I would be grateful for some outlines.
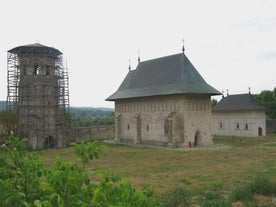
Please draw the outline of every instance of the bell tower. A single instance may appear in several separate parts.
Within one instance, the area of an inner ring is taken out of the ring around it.
[[[34,149],[49,147],[64,147],[66,143],[64,132],[67,127],[66,115],[69,109],[69,85],[67,68],[63,66],[63,57],[61,52],[55,48],[46,46],[38,43],[16,47],[8,51],[7,64],[8,87],[7,100],[7,109],[15,110],[18,116],[18,131],[17,133],[19,137],[27,137],[29,146]]]

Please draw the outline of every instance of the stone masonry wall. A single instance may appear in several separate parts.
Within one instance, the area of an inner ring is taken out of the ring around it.
[[[212,144],[211,129],[211,116],[210,95],[205,95],[199,94],[197,95],[176,95],[141,98],[122,100],[117,100],[115,103],[116,131],[116,140],[120,142],[127,142],[136,143],[157,145],[177,147],[182,147],[189,146],[189,144],[200,146],[206,146]]]
[[[115,137],[115,126],[113,125],[103,125],[105,126],[100,126],[82,127],[74,128],[69,130],[67,134],[68,140],[68,142],[77,141],[75,142],[99,140],[114,139]]]

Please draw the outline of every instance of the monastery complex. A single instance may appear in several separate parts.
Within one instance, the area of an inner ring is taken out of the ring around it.
[[[118,89],[105,100],[115,102],[115,126],[105,126],[74,128],[70,128],[68,124],[69,102],[69,85],[67,68],[63,64],[62,52],[54,48],[37,43],[15,47],[8,51],[7,65],[8,83],[7,108],[16,112],[19,122],[17,136],[29,138],[28,146],[34,149],[53,147],[65,147],[73,141],[90,141],[96,138],[113,139],[118,142],[137,144],[142,144],[172,147],[185,147],[208,146],[212,145],[212,135],[239,136],[266,136],[265,108],[257,104],[251,94],[236,95],[224,97],[215,107],[211,108],[211,96],[222,95],[219,91],[208,84],[186,56],[184,50],[180,53],[145,61],[138,60],[137,69],[129,71]]]

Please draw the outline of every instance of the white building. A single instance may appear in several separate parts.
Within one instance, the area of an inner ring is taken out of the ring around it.
[[[266,117],[265,112],[266,108],[258,104],[251,94],[247,94],[229,95],[223,98],[217,105],[212,108],[213,132],[214,135],[231,136],[255,137],[260,136],[266,136]]]

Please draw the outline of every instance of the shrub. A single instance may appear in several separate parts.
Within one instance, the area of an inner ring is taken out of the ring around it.
[[[21,139],[11,136],[8,140],[6,144],[1,146],[0,151],[3,155],[0,160],[0,206],[6,207],[7,206],[22,207],[20,206],[62,207],[93,206],[98,207],[113,206],[111,207],[122,206],[131,206],[136,207],[149,206],[159,206],[157,202],[152,199],[153,191],[150,187],[145,187],[140,190],[133,188],[127,179],[122,179],[120,175],[116,175],[111,171],[107,172],[103,171],[99,172],[102,178],[101,183],[92,183],[89,176],[91,172],[85,171],[85,165],[91,160],[95,158],[97,159],[101,153],[99,146],[94,142],[75,144],[74,152],[79,156],[74,162],[70,162],[57,159],[54,169],[48,169],[44,167],[44,164],[37,152],[28,152],[25,147],[26,139]]]

